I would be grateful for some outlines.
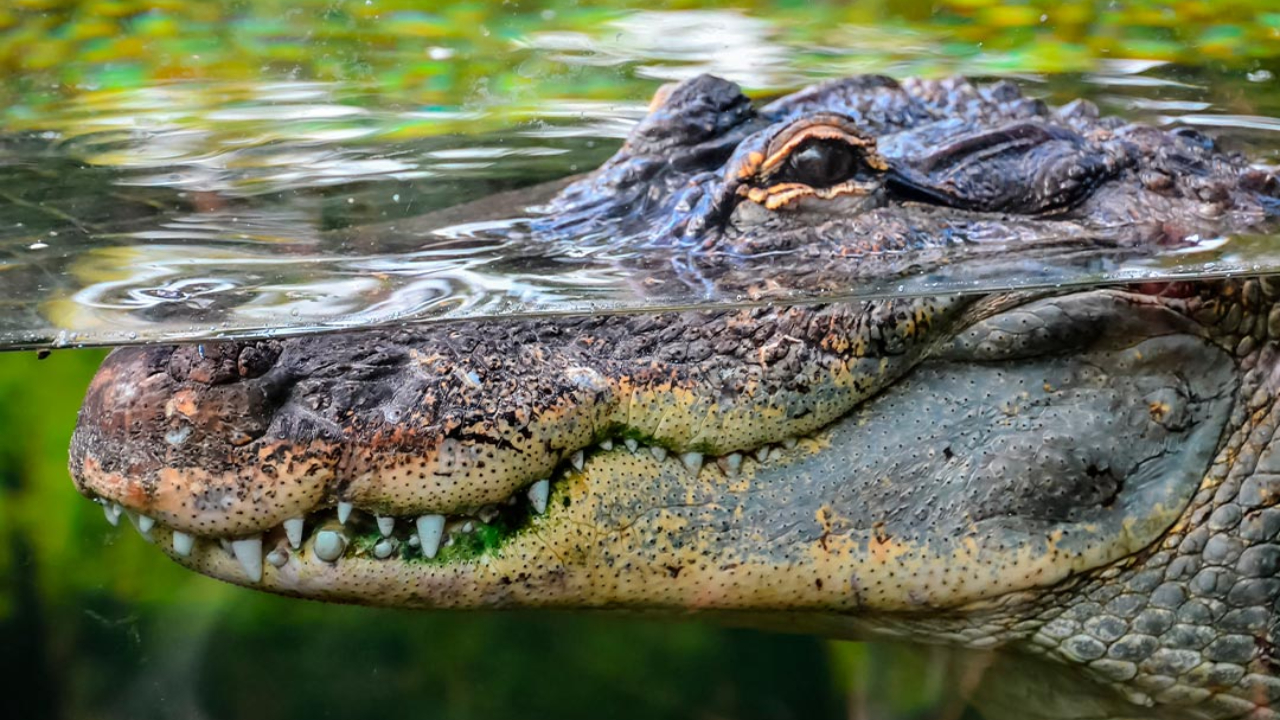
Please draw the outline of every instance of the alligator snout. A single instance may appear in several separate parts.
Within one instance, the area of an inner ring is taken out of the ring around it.
[[[144,525],[155,519],[182,532],[224,536],[242,535],[275,525],[325,497],[340,456],[341,432],[319,424],[285,442],[271,432],[294,385],[288,369],[279,365],[280,347],[273,342],[256,343],[219,343],[174,347],[121,349],[110,355],[88,390],[71,451],[71,469],[81,492],[117,504],[144,519]]]
[[[592,441],[610,390],[597,371],[568,365],[538,378],[494,372],[535,360],[462,351],[443,342],[434,350],[382,332],[341,350],[322,338],[291,343],[284,352],[276,343],[228,343],[119,350],[109,358],[89,391],[72,449],[72,469],[83,490],[184,532],[234,537],[259,532],[326,505],[352,506],[387,515],[454,512],[502,502]]]

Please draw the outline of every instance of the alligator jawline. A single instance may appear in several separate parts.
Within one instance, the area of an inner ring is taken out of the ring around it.
[[[529,528],[533,517],[555,511],[550,499],[556,486],[571,472],[581,472],[589,455],[601,452],[649,453],[660,462],[672,457],[679,460],[689,472],[720,472],[727,480],[737,476],[746,456],[762,463],[775,459],[799,442],[793,437],[749,451],[738,451],[710,458],[700,451],[673,452],[660,445],[644,442],[634,437],[618,435],[576,451],[545,478],[520,488],[503,501],[464,511],[405,514],[372,512],[344,501],[322,506],[254,535],[233,538],[200,536],[165,527],[148,516],[125,510],[120,504],[101,497],[93,499],[103,506],[106,518],[115,526],[123,514],[146,541],[165,543],[167,552],[180,562],[191,557],[198,543],[221,545],[221,549],[239,563],[249,584],[262,582],[263,561],[278,568],[288,563],[291,553],[330,564],[353,559],[434,563],[440,565],[483,561],[486,556],[499,551],[507,542]]]

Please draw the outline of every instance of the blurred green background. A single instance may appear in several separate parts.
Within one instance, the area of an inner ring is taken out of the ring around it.
[[[567,613],[429,613],[328,605],[257,594],[196,575],[172,563],[122,522],[118,529],[106,524],[99,506],[77,496],[66,474],[66,449],[81,395],[103,354],[99,351],[58,351],[41,360],[32,352],[0,356],[0,540],[0,718],[216,718],[220,719],[413,717],[450,719],[629,718],[961,718],[965,708],[949,678],[949,658],[935,650],[830,642],[818,638],[722,628],[701,621]]]
[[[226,142],[276,142],[274,117],[227,122],[218,112],[270,95],[276,83],[317,82],[341,105],[403,110],[378,126],[376,143],[505,129],[585,103],[617,103],[613,119],[626,122],[663,80],[702,68],[729,73],[754,92],[775,92],[850,72],[1057,76],[1086,88],[1089,76],[1165,64],[1164,83],[1229,77],[1253,107],[1277,108],[1274,74],[1280,49],[1280,9],[1273,0],[1085,2],[960,0],[649,2],[640,7],[601,1],[424,3],[405,0],[8,0],[0,8],[0,142],[46,142],[29,172],[57,172],[33,190],[19,173],[0,183],[0,218],[48,216],[49,227],[68,222],[69,205],[45,202],[58,191],[113,198],[101,175],[73,175],[76,169],[128,164],[119,152],[76,139],[112,130],[136,136],[143,116]],[[267,597],[181,571],[126,528],[108,527],[98,506],[79,498],[66,475],[66,449],[81,395],[103,353],[60,349],[44,360],[27,353],[0,353],[0,673],[0,718],[302,718],[406,716],[440,718],[960,718],[966,714],[945,655],[935,651],[720,628],[699,622],[596,615],[416,613],[321,605]],[[715,40],[694,39],[730,24],[748,49],[767,40],[769,52],[719,54]],[[0,257],[0,284],[32,268]],[[442,108],[479,110],[462,118],[420,118]],[[658,20],[667,33],[645,36],[644,28]],[[22,231],[13,234],[24,250],[33,240]],[[147,198],[132,213],[145,222]],[[1275,152],[1273,133],[1257,141]]]

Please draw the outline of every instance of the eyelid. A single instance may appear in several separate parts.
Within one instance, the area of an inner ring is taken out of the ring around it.
[[[826,188],[816,188],[800,183],[780,183],[765,188],[753,187],[741,187],[738,194],[772,211],[782,210],[792,206],[806,198],[814,198],[829,200],[844,196],[868,196],[876,190],[875,183],[866,183],[855,180],[848,181]]]

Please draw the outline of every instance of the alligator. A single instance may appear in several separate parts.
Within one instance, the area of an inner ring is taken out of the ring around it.
[[[1072,717],[1277,718],[1280,695],[1280,436],[1280,279],[1241,277],[807,304],[774,303],[650,313],[464,321],[293,337],[115,349],[89,387],[69,454],[75,484],[116,522],[122,513],[177,562],[204,574],[261,590],[326,601],[423,608],[550,607],[684,613],[844,637],[894,637],[979,651],[1001,649],[1079,678],[1100,699]],[[944,263],[956,251],[995,262],[1020,248],[1086,244],[1135,251],[1272,228],[1280,209],[1277,176],[1190,128],[1158,128],[1105,116],[1084,99],[1054,108],[1007,83],[853,76],[759,104],[720,78],[702,76],[663,88],[616,155],[594,172],[559,185],[531,222],[535,241],[580,232],[629,244],[637,284],[680,282],[766,297],[769,287],[828,287],[911,263]]]

